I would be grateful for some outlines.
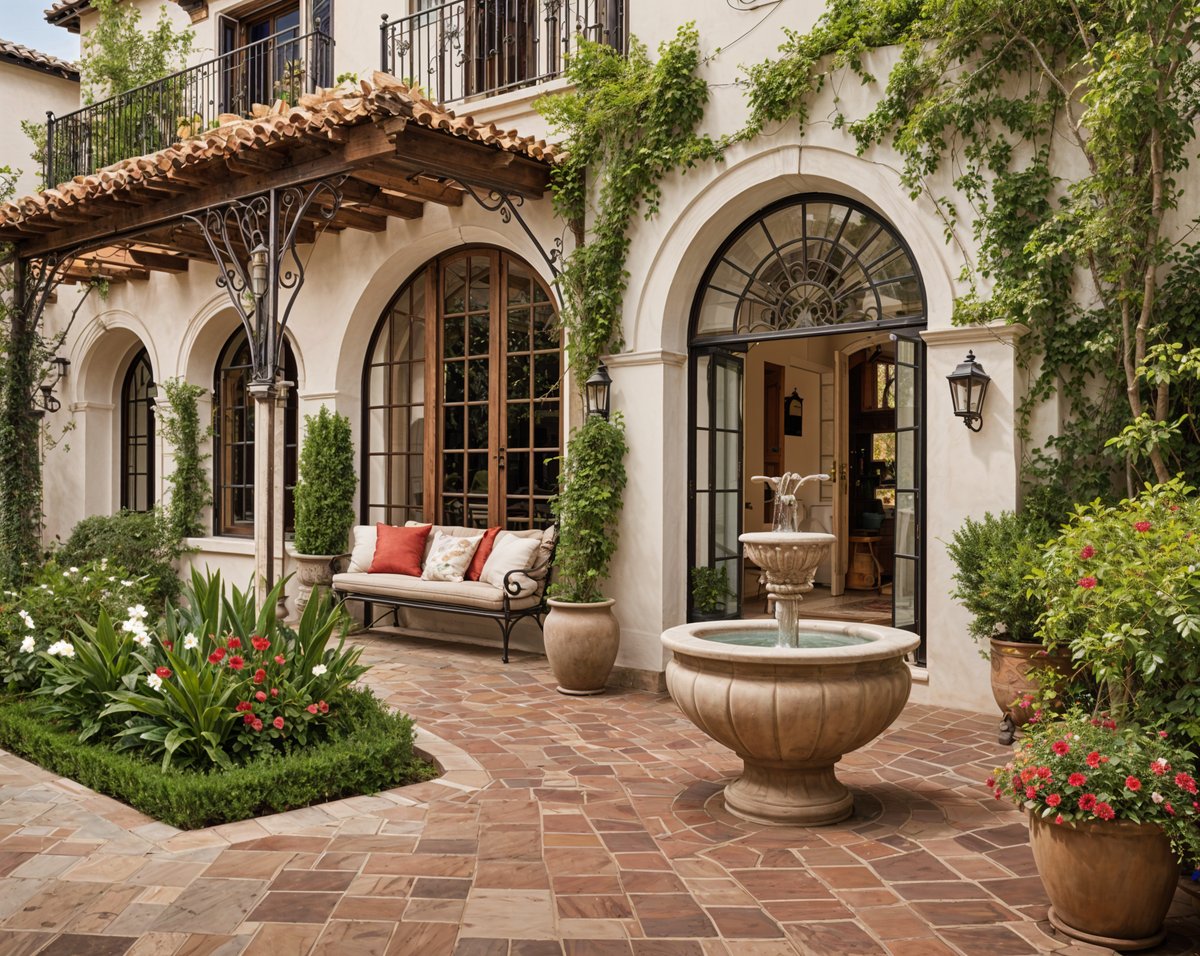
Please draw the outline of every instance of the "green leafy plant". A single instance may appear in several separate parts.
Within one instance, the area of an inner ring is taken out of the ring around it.
[[[712,567],[700,566],[691,568],[692,603],[696,611],[702,614],[713,614],[724,609],[727,599],[734,594],[731,588],[725,567]]]
[[[1111,506],[1098,501],[1078,507],[1059,536],[1051,542],[1032,577],[1037,596],[1044,608],[1039,630],[1048,648],[1067,648],[1102,705],[1107,705],[1118,719],[1162,726],[1174,735],[1181,732],[1200,746],[1200,537],[1200,501],[1192,488],[1177,480]]]
[[[327,741],[288,753],[266,755],[218,773],[172,769],[163,772],[160,764],[128,751],[116,751],[100,738],[80,744],[76,735],[30,712],[26,700],[0,697],[0,746],[51,771],[116,798],[164,823],[188,830],[280,812],[353,795],[368,794],[437,776],[435,769],[414,755],[412,718],[392,713],[366,690],[347,691],[331,703],[345,717]]]
[[[955,587],[951,594],[973,615],[969,630],[974,639],[985,642],[993,637],[1014,642],[1035,643],[1039,641],[1038,622],[1044,607],[1038,597],[1030,592],[1030,576],[1041,561],[1043,543],[1054,535],[1053,526],[1040,516],[1026,513],[1003,512],[997,516],[987,513],[982,520],[968,518],[954,534],[946,550],[957,569],[954,575]]]
[[[114,515],[98,515],[85,518],[76,525],[68,539],[55,554],[59,566],[79,565],[106,560],[114,566],[125,569],[136,568],[140,579],[145,582],[147,593],[144,600],[158,608],[178,595],[181,584],[175,564],[184,551],[179,540],[173,533],[167,517],[160,509],[147,512],[121,511]]]
[[[607,45],[580,38],[578,50],[568,63],[566,74],[572,85],[571,91],[539,99],[535,106],[560,135],[567,156],[551,173],[555,210],[575,230],[577,245],[565,261],[558,282],[563,299],[562,321],[567,331],[573,371],[579,382],[587,381],[602,355],[618,346],[622,301],[629,277],[625,265],[629,244],[628,228],[640,209],[648,220],[658,212],[663,177],[674,170],[691,168],[699,161],[721,157],[723,144],[695,133],[708,100],[708,85],[695,74],[700,62],[698,33],[691,23],[680,28],[675,37],[660,44],[658,62],[651,61],[646,47],[631,36],[626,55]],[[582,242],[584,223],[594,193],[594,211],[586,244]]]
[[[212,435],[212,427],[201,428],[197,401],[207,390],[180,379],[170,378],[160,384],[166,402],[158,404],[156,424],[164,438],[173,449],[174,467],[166,481],[172,491],[166,510],[172,535],[178,540],[204,533],[199,514],[209,501],[210,486],[203,464],[209,456],[200,452],[200,445]]]
[[[1029,725],[1012,761],[996,771],[987,782],[997,799],[1006,797],[1017,806],[1059,825],[1112,820],[1156,824],[1165,832],[1178,856],[1189,861],[1200,858],[1200,814],[1196,803],[1198,790],[1192,753],[1156,731],[1121,725],[1103,714],[1092,715],[1074,711],[1047,721]]]
[[[1180,469],[1192,480],[1200,474],[1200,445],[1183,440],[1200,392],[1140,374],[1154,345],[1195,341],[1200,250],[1174,219],[1187,181],[1183,173],[1197,154],[1196,112],[1200,91],[1195,62],[1195,10],[1159,0],[1134,5],[1102,0],[1084,9],[1050,0],[1016,5],[1000,0],[966,4],[832,0],[810,32],[789,32],[778,56],[748,69],[750,117],[742,137],[758,136],[768,125],[796,119],[804,128],[814,94],[851,73],[865,88],[881,82],[883,89],[865,116],[846,115],[844,88],[835,101],[833,123],[854,135],[860,153],[883,145],[900,153],[902,182],[914,198],[930,202],[942,217],[948,242],[954,241],[961,216],[977,244],[974,254],[962,253],[962,277],[974,290],[955,299],[955,323],[1016,322],[1029,328],[1020,351],[1032,377],[1018,417],[1026,437],[1034,410],[1049,397],[1066,403],[1066,424],[1024,463],[1027,478],[1060,482],[1076,501],[1108,493],[1122,469],[1128,488],[1143,469],[1163,483]],[[884,81],[872,76],[870,50],[891,44],[901,47]],[[1132,422],[1139,426],[1131,441],[1105,444]],[[957,192],[947,196],[947,178]]]
[[[563,465],[559,494],[551,500],[551,508],[559,523],[559,534],[551,596],[565,602],[592,603],[604,600],[601,589],[609,574],[609,566],[617,545],[617,528],[627,479],[624,463],[627,446],[622,415],[617,411],[610,420],[591,415],[571,436]]]
[[[305,416],[305,437],[298,464],[298,479],[295,490],[295,549],[302,554],[334,555],[345,551],[349,530],[354,522],[353,497],[358,483],[350,423],[347,418],[322,406],[317,416]]]
[[[0,673],[7,692],[28,691],[39,686],[49,666],[43,654],[48,648],[65,640],[71,642],[80,631],[80,622],[95,623],[101,612],[121,618],[125,617],[129,607],[150,603],[155,592],[153,583],[106,559],[74,566],[52,559],[39,569],[31,580],[18,590],[5,590],[0,598]]]

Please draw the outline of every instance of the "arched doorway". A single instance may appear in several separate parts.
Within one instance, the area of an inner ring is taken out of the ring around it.
[[[362,520],[395,524],[416,520],[475,527],[535,528],[552,523],[548,500],[556,493],[562,442],[562,342],[557,313],[548,287],[526,262],[498,248],[477,246],[457,249],[431,260],[404,283],[382,314],[369,344],[363,374]]]
[[[710,262],[694,297],[689,336],[690,434],[689,477],[689,550],[691,566],[723,568],[736,603],[728,611],[741,614],[749,581],[738,538],[746,526],[762,527],[772,511],[769,495],[746,484],[750,473],[828,472],[834,481],[808,488],[805,504],[814,522],[839,538],[827,575],[832,598],[857,585],[873,594],[861,600],[877,616],[886,605],[893,624],[923,633],[922,478],[924,467],[924,392],[923,345],[918,334],[926,323],[926,301],[919,269],[904,239],[878,213],[852,199],[826,194],[802,194],[773,203],[748,218],[725,240]],[[858,577],[851,573],[852,560],[863,562]],[[689,594],[689,617],[698,612]]]
[[[154,506],[155,464],[155,426],[153,374],[147,350],[143,347],[132,357],[122,381],[120,396],[120,458],[119,467],[120,505],[122,509],[141,512],[150,510]]]

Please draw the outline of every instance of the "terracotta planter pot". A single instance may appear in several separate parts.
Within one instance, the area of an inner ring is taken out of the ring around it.
[[[1004,717],[1000,733],[1000,744],[1011,744],[1016,730],[1026,724],[1033,715],[1034,708],[1020,705],[1020,701],[1026,694],[1036,694],[1040,687],[1032,675],[1035,670],[1051,666],[1064,680],[1070,675],[1070,657],[1060,652],[1049,653],[1041,644],[1005,641],[993,638],[990,642],[991,684],[994,698]]]
[[[331,585],[332,579],[332,571],[330,567],[331,555],[308,555],[293,552],[291,556],[297,563],[297,595],[295,603],[297,617],[302,614],[311,596],[314,587]]]
[[[1030,815],[1030,840],[1037,868],[1051,902],[1048,918],[1054,927],[1068,936],[1122,952],[1156,946],[1165,936],[1163,923],[1178,884],[1179,870],[1167,838],[1157,825],[1114,820],[1062,825]]]
[[[544,641],[547,656],[558,683],[557,691],[569,695],[593,695],[603,693],[618,652],[620,640],[620,626],[612,610],[613,599],[584,604],[549,600],[550,610],[544,624]]]

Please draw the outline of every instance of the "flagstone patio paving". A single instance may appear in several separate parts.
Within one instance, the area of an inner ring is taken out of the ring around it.
[[[376,693],[417,717],[424,745],[447,769],[438,781],[202,831],[180,832],[8,755],[0,756],[0,954],[70,956],[291,956],[300,954],[418,956],[827,956],[850,954],[1013,956],[1051,952],[1071,956],[1109,952],[1048,935],[1045,900],[1018,812],[990,798],[980,782],[1006,752],[995,743],[996,718],[913,705],[873,746],[843,760],[841,776],[856,792],[856,815],[846,824],[824,829],[767,829],[738,821],[722,808],[721,784],[738,770],[738,761],[693,728],[666,696],[618,689],[596,699],[558,696],[544,658],[520,654],[502,666],[495,651],[387,635],[361,637]],[[1200,917],[1181,895],[1171,913],[1171,935],[1158,954],[1200,953]]]

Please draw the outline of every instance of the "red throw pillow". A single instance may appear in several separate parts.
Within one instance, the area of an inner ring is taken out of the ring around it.
[[[375,553],[368,573],[393,573],[419,577],[422,573],[422,562],[426,540],[433,524],[399,527],[378,523]]]
[[[484,566],[493,549],[495,540],[502,527],[498,526],[486,530],[477,547],[471,563],[463,580],[474,581],[479,581]]]

